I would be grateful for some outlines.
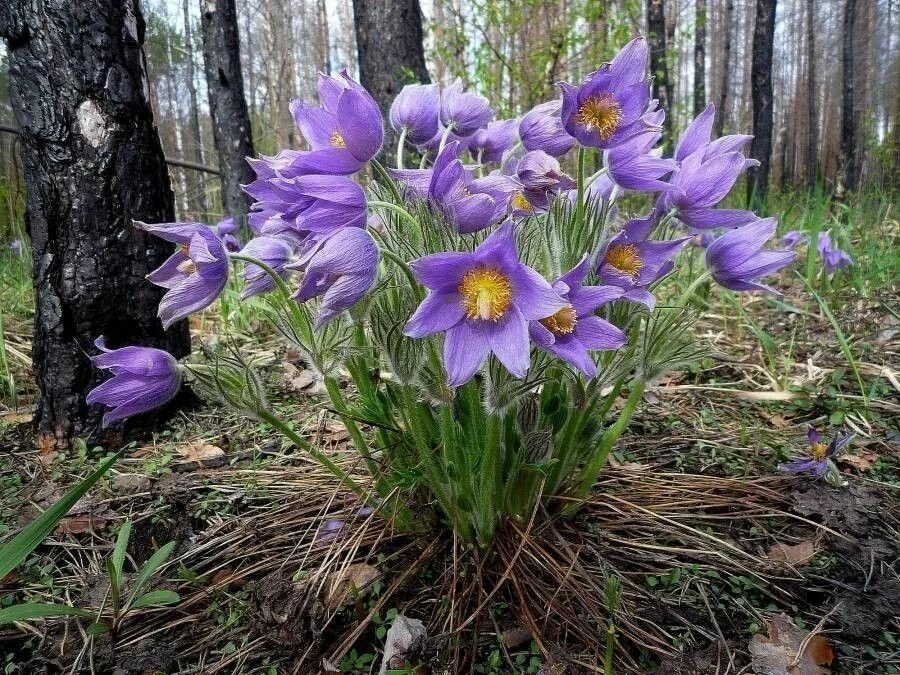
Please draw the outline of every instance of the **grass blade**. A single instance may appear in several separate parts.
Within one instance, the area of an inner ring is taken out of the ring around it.
[[[151,556],[140,570],[129,598],[128,607],[133,607],[132,603],[134,598],[143,588],[157,570],[161,567],[171,554],[177,542],[170,542],[158,550]]]
[[[154,605],[169,605],[179,603],[181,598],[179,594],[173,591],[160,589],[149,592],[137,598],[131,606],[131,609],[139,608]]]
[[[25,604],[14,605],[0,610],[0,625],[21,621],[27,621],[31,619],[70,616],[92,618],[94,613],[68,605],[47,603],[23,603]]]

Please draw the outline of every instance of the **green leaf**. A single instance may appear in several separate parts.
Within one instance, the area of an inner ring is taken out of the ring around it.
[[[153,575],[164,563],[171,554],[177,542],[169,542],[154,553],[147,561],[140,570],[130,595],[128,605],[130,605],[134,598],[142,590]]]
[[[93,613],[69,605],[46,603],[24,603],[0,610],[0,625],[6,624],[18,621],[25,621],[38,618],[63,617],[64,616],[93,617]]]
[[[97,635],[109,632],[109,628],[107,625],[100,623],[93,623],[87,627],[86,632],[89,635]]]
[[[168,605],[180,602],[180,595],[174,591],[159,589],[147,593],[137,598],[129,607],[132,609],[155,605]]]
[[[32,551],[51,533],[59,522],[81,497],[85,495],[93,486],[113,465],[121,454],[117,453],[104,462],[100,467],[81,482],[72,488],[56,503],[39,516],[14,537],[0,548],[0,579],[4,578],[10,572],[23,562]]]
[[[112,554],[112,568],[115,573],[117,582],[121,587],[121,582],[128,542],[129,541],[132,525],[131,520],[126,520],[119,530],[114,550]]]

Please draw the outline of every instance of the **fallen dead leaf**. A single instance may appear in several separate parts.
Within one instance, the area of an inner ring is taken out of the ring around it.
[[[506,648],[511,649],[515,649],[525,644],[531,640],[532,636],[530,632],[518,626],[504,630],[501,636],[501,641]]]
[[[105,516],[87,514],[66,517],[59,521],[55,530],[56,534],[77,534],[104,527],[108,520]]]
[[[373,582],[381,576],[380,572],[374,567],[366,563],[355,563],[342,570],[332,573],[329,577],[327,587],[326,608],[331,611],[368,593]]]
[[[340,442],[348,440],[350,436],[345,426],[339,420],[331,419],[326,419],[319,427],[320,437],[327,441],[336,442]]]
[[[203,443],[190,443],[176,448],[175,452],[183,459],[185,463],[195,463],[204,467],[208,467],[219,466],[224,463],[225,453],[223,449],[215,445]]]
[[[862,449],[850,454],[838,455],[838,463],[849,465],[860,472],[865,472],[871,469],[880,457],[877,453]]]
[[[620,469],[628,471],[647,471],[648,466],[640,463],[627,461],[624,462],[616,458],[614,454],[611,454],[608,459],[609,466],[615,469]]]
[[[773,617],[770,623],[768,637],[758,634],[753,636],[749,644],[753,672],[757,675],[829,675],[831,671],[825,666],[830,665],[834,657],[833,651],[827,640],[819,634],[810,637],[810,633],[794,625],[789,617],[782,613]],[[803,652],[799,653],[802,646]]]
[[[33,419],[33,412],[28,411],[26,412],[8,412],[0,415],[0,421],[11,426],[30,423]]]
[[[796,566],[807,562],[815,556],[816,550],[815,541],[804,541],[794,545],[779,543],[774,544],[767,552],[767,556],[774,561],[783,561]]]
[[[282,367],[281,386],[292,392],[301,393],[312,395],[324,393],[326,391],[324,383],[317,373],[310,369],[300,369],[292,363],[288,361],[282,361]]]

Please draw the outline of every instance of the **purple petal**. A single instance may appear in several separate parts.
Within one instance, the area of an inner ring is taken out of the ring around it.
[[[449,292],[429,292],[425,299],[419,306],[404,328],[404,334],[413,338],[420,338],[437,332],[446,331],[462,321],[465,317],[465,313],[461,303],[459,293],[454,290]]]
[[[340,95],[336,114],[341,135],[348,151],[360,162],[368,161],[378,154],[382,146],[384,132],[381,114],[377,105],[369,94],[361,90],[347,89]]]
[[[499,360],[514,377],[523,378],[530,364],[528,324],[520,311],[514,304],[497,322],[485,322],[483,330],[492,351]]]
[[[486,338],[474,322],[464,321],[447,331],[444,344],[444,361],[448,374],[448,382],[451,387],[461,386],[477,373],[485,361],[490,351],[490,347]]]

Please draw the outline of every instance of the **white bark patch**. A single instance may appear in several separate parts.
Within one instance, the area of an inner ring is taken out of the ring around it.
[[[79,130],[91,146],[95,148],[99,147],[105,143],[110,133],[114,129],[115,124],[106,118],[95,101],[88,99],[81,103],[77,110],[77,115]]]
[[[124,25],[125,29],[130,37],[137,43],[138,39],[137,18],[134,7],[129,3],[125,8]]]
[[[207,0],[206,3],[206,13],[211,13],[215,12],[217,8],[216,5],[216,1],[214,0]]]

